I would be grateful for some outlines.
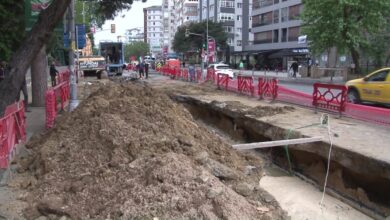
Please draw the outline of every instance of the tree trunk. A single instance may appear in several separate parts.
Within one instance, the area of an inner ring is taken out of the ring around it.
[[[0,84],[0,115],[3,115],[6,107],[10,104],[14,102],[16,97],[25,78],[26,72],[32,61],[39,52],[43,46],[49,39],[53,33],[55,26],[62,18],[71,0],[53,0],[48,8],[40,13],[37,23],[36,23],[19,48],[13,55],[10,62],[10,66],[11,68],[9,76]]]
[[[360,56],[358,51],[354,48],[350,48],[352,59],[355,65],[355,74],[361,74],[360,60]]]
[[[47,89],[48,80],[47,67],[46,46],[43,46],[39,53],[36,56],[31,65],[31,69],[32,91],[32,106],[37,107],[44,107],[45,105],[45,93]]]

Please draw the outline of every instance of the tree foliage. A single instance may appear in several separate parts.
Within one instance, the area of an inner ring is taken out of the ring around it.
[[[315,53],[320,53],[332,47],[336,47],[339,52],[350,52],[356,67],[357,72],[361,72],[359,62],[361,50],[363,50],[370,46],[371,37],[381,32],[388,24],[388,13],[390,9],[390,1],[386,0],[377,0],[368,2],[365,0],[331,0],[323,1],[303,0],[304,10],[301,17],[303,21],[303,33],[308,34],[309,43],[311,50]]]
[[[126,44],[125,47],[125,59],[128,61],[131,56],[136,56],[137,58],[141,56],[147,55],[149,52],[149,46],[147,43],[143,42],[132,42],[134,43]]]
[[[0,40],[0,60],[9,60],[13,52],[17,49],[25,35],[24,5],[24,0],[2,0],[2,3],[0,5],[0,24],[1,29]]]
[[[173,49],[177,52],[184,53],[190,51],[196,51],[202,47],[206,42],[206,38],[207,22],[206,21],[198,23],[191,23],[187,25],[183,25],[179,27],[175,35],[173,42]],[[221,23],[217,23],[210,21],[208,23],[208,30],[209,36],[212,36],[216,41],[218,47],[222,49],[227,46],[226,40],[227,42],[227,35]],[[202,36],[190,34],[187,38],[185,35],[186,29],[188,29],[190,33],[198,34]]]

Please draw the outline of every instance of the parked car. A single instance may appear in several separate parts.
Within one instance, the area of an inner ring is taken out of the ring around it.
[[[235,74],[234,73],[232,69],[227,65],[222,63],[219,63],[215,64],[210,64],[208,67],[208,69],[214,69],[215,73],[215,74],[222,73],[220,74],[225,74],[229,75],[229,78],[233,79]]]
[[[348,88],[348,100],[353,103],[369,102],[385,104],[390,104],[390,68],[384,68],[373,72],[367,75],[366,77],[349,81],[345,84]]]

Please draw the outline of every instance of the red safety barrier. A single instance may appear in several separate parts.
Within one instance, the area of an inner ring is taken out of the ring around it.
[[[204,81],[210,81],[215,82],[215,70],[211,68],[208,68],[207,71],[206,80]]]
[[[6,108],[4,116],[0,120],[0,168],[4,169],[8,167],[9,163],[12,159],[15,154],[15,148],[16,144],[26,141],[26,127],[24,111],[24,106],[23,101],[10,105]]]
[[[197,70],[196,68],[196,81],[199,82],[202,80],[202,70],[198,68]]]
[[[222,85],[226,91],[227,89],[228,91],[229,79],[229,75],[227,74],[218,73],[217,76],[217,83],[218,89],[221,89]]]
[[[69,82],[70,80],[70,72],[69,70],[65,70],[65,71],[59,73],[58,76],[57,84],[59,84],[63,82]]]
[[[321,108],[332,111],[336,111],[340,113],[345,111],[345,106],[347,99],[347,87],[343,85],[325,84],[320,83],[316,83],[312,86],[314,87],[313,96],[313,105],[317,110],[317,108]]]
[[[261,100],[262,99],[266,97],[270,97],[273,101],[274,100],[277,98],[278,92],[278,81],[276,78],[270,79],[272,78],[266,78],[260,77],[258,83],[258,94]]]
[[[46,91],[45,97],[46,113],[46,127],[49,128],[53,127],[55,119],[57,115],[58,109],[58,105],[60,102],[60,107],[63,111],[68,102],[70,97],[70,90],[69,71],[65,71],[60,73],[59,74],[59,79],[63,80],[63,81],[54,87]],[[56,101],[59,100],[59,103]]]
[[[188,68],[184,68],[186,69],[182,69],[182,80],[187,81],[188,81],[189,77],[189,73]]]
[[[237,77],[238,81],[238,91],[241,93],[246,93],[251,95],[252,97],[254,94],[253,78],[250,76],[242,76],[240,75]]]

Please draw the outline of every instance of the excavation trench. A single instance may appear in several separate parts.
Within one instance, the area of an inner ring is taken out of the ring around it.
[[[346,150],[342,147],[333,145],[327,188],[328,194],[338,198],[366,214],[377,219],[383,219],[390,215],[390,180],[388,173],[389,166],[383,162]],[[196,120],[218,130],[224,134],[220,135],[235,143],[248,143],[288,139],[305,137],[298,131],[290,131],[286,129],[278,127],[249,115],[235,108],[228,108],[224,103],[216,102],[206,102],[190,96],[175,96],[172,98],[183,104],[190,112]],[[261,154],[278,166],[287,171],[291,169],[292,173],[306,180],[322,190],[325,178],[329,150],[330,144],[324,141],[299,145],[294,145],[288,146],[288,154],[285,147],[275,147],[253,151]],[[287,156],[289,154],[290,164]]]

